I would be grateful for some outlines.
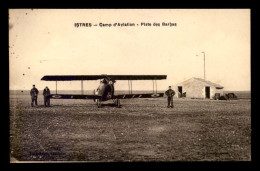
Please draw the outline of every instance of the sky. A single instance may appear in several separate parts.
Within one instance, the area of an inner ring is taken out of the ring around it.
[[[55,90],[56,83],[51,81],[40,81],[44,75],[97,75],[101,74],[120,75],[168,75],[166,80],[157,81],[158,90],[165,90],[170,86],[193,77],[204,78],[204,51],[205,53],[205,60],[206,80],[222,85],[227,91],[250,91],[251,84],[250,51],[250,9],[245,9],[9,9],[9,77],[11,90],[31,90],[33,83],[40,90],[47,86],[52,90]],[[58,89],[67,90],[80,90],[81,86],[80,80],[71,82],[58,82]],[[152,81],[133,81],[133,90],[153,90]],[[84,89],[92,90],[98,87],[98,81],[84,81]],[[100,27],[100,23],[104,24],[125,23],[134,23],[135,26]],[[119,90],[128,90],[128,81],[117,81],[115,87]],[[92,27],[75,27],[75,23],[91,23]],[[176,23],[176,26],[162,26],[162,23]],[[151,26],[141,26],[141,23],[151,23]],[[153,26],[157,22],[161,26]]]

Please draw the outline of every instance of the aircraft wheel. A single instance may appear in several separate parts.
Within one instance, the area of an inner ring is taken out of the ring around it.
[[[112,99],[114,104],[117,105],[116,102],[116,100],[114,99]]]
[[[116,107],[117,105],[117,100],[116,99],[112,99],[114,104],[115,104]]]

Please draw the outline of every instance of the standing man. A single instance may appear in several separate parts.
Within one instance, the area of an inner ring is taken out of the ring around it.
[[[30,92],[31,98],[32,99],[31,106],[32,106],[32,108],[35,101],[35,105],[38,106],[37,104],[37,100],[38,92],[39,92],[37,88],[36,88],[34,84],[33,87]]]
[[[169,107],[173,108],[173,96],[175,95],[175,91],[171,89],[171,86],[169,86],[169,89],[164,93],[168,96],[167,101],[168,99],[168,106],[166,107],[170,108]]]
[[[50,91],[48,87],[46,86],[47,87],[43,90],[44,102],[45,107],[46,106],[50,106],[50,98],[47,98],[48,95],[50,95]]]

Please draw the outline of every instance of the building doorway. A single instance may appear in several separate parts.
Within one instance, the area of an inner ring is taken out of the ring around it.
[[[205,98],[208,98],[209,100],[210,96],[210,87],[205,87]]]
[[[179,98],[182,97],[182,86],[178,86],[178,91],[180,94]]]

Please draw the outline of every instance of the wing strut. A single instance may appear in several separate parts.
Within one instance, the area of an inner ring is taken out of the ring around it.
[[[129,95],[130,94],[132,94],[132,80],[128,80]]]
[[[152,80],[153,82],[153,93],[156,93],[157,95],[157,80]]]
[[[83,85],[83,80],[81,80],[81,94],[83,95],[84,94]]]
[[[157,80],[155,80],[156,90],[156,95],[157,93]]]
[[[154,92],[154,80],[152,80],[153,84],[153,94]]]
[[[130,93],[130,83],[128,79],[128,85],[129,95]]]
[[[57,93],[57,80],[56,82],[56,95]]]
[[[131,95],[132,93],[132,80],[130,80],[131,84]]]

